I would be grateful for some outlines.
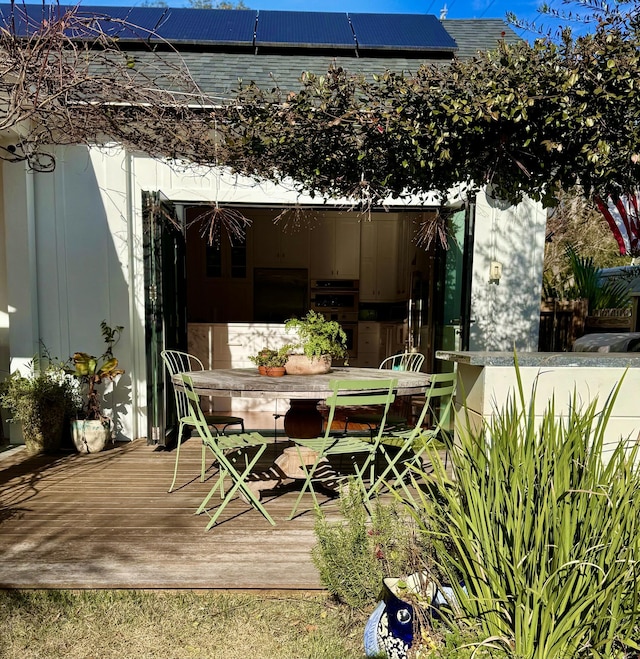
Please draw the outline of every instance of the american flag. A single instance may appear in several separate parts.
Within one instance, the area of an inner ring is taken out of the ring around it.
[[[639,213],[640,201],[640,191],[619,196],[610,195],[604,200],[599,196],[593,197],[596,205],[607,221],[619,247],[620,255],[640,256],[640,217]]]

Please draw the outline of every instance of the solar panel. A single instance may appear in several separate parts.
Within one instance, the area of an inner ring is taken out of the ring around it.
[[[84,15],[94,13],[126,21],[129,27],[118,30],[112,27],[108,33],[121,39],[133,40],[148,38],[153,33],[152,40],[160,39],[175,43],[203,43],[252,46],[253,42],[256,18],[256,10],[207,10],[176,8],[137,8],[80,6],[80,13]],[[100,24],[109,27],[106,21]]]
[[[256,10],[202,10],[185,8],[98,6],[81,4],[77,8],[77,15],[82,18],[96,16],[95,26],[106,34],[124,41],[156,40],[160,39],[175,43],[203,43],[248,46],[253,46],[256,17]],[[62,15],[75,7],[68,5],[34,5],[18,5],[13,14],[17,34],[22,36],[34,32],[43,19]],[[10,4],[0,4],[0,21],[9,27],[12,15]],[[93,32],[68,34],[78,38],[93,36]],[[24,15],[26,10],[30,29]]]
[[[456,43],[435,16],[424,14],[394,14],[348,13],[350,18],[359,48],[368,49],[389,49],[439,51],[453,51],[457,49]]]
[[[31,4],[17,5],[13,8],[8,4],[0,4],[1,22],[9,28],[13,22],[17,36],[24,36],[38,32],[43,21],[59,19],[74,8],[79,19],[95,18],[90,29],[83,29],[76,25],[65,33],[68,37],[95,39],[96,31],[101,31],[112,37],[131,40],[143,40],[148,38],[149,34],[161,19],[166,10],[161,8],[137,8],[115,7],[81,6],[75,7],[67,5],[45,5]]]
[[[116,37],[121,40],[135,41],[148,40],[162,19],[167,10],[159,7],[145,8],[93,6],[80,4],[77,8],[76,13],[77,18],[86,19],[95,16],[94,28],[100,30],[110,37]],[[51,9],[53,15],[62,15],[66,11],[71,11],[75,7],[62,5],[58,7],[52,4]],[[71,36],[80,38],[84,36],[81,31]]]
[[[50,8],[42,5],[22,5],[0,4],[0,23],[9,30],[14,31],[17,36],[27,36],[36,32],[40,27],[43,20],[49,18]]]
[[[259,11],[256,34],[256,46],[278,46],[355,48],[355,43],[352,31],[346,13],[279,11]]]
[[[166,18],[157,31],[162,38],[172,42],[205,42],[219,44],[253,46],[256,23],[256,10],[230,10],[168,9]]]
[[[110,7],[79,4],[78,13],[82,17],[97,16],[96,26],[108,35],[124,41],[135,41],[160,39],[175,43],[247,46],[256,46],[281,47],[359,49],[429,52],[454,52],[458,45],[435,16],[424,14],[393,14],[281,11],[232,10],[217,9],[209,10],[157,7]],[[18,36],[33,33],[44,19],[62,14],[73,7],[69,5],[30,5],[15,5],[13,18]],[[0,8],[0,22],[11,26],[12,8],[11,4],[1,3]],[[76,38],[93,37],[94,32],[68,34]],[[29,17],[29,28],[23,14],[25,10]]]

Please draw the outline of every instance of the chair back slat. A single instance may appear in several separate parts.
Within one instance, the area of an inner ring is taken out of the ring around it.
[[[401,371],[419,372],[424,362],[425,357],[422,353],[414,352],[406,352],[393,355],[386,358],[382,361],[379,367],[381,369],[385,369]]]
[[[182,391],[184,397],[187,401],[189,409],[189,413],[193,424],[200,436],[202,440],[210,444],[214,442],[214,438],[201,408],[199,395],[195,392],[192,378],[184,372],[179,374],[183,386]],[[180,389],[178,386],[176,389]]]
[[[451,373],[445,373],[435,374],[431,376],[430,386],[425,395],[425,402],[422,409],[415,426],[410,435],[410,440],[421,433],[427,414],[430,414],[435,421],[433,425],[433,430],[437,432],[448,429],[451,408],[455,391],[456,379],[456,372]],[[436,406],[440,407],[436,414]]]

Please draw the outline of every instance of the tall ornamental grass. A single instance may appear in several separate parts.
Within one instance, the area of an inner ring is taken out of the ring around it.
[[[433,453],[435,497],[423,488],[408,502],[418,519],[439,519],[443,530],[434,532],[434,525],[423,522],[422,529],[433,537],[445,573],[449,575],[458,604],[456,621],[480,623],[487,643],[507,647],[514,657],[530,659],[560,659],[625,657],[625,648],[637,648],[634,627],[637,623],[640,526],[640,482],[638,444],[622,440],[603,458],[604,432],[620,386],[609,396],[601,412],[594,401],[581,409],[575,394],[570,414],[557,418],[553,399],[547,406],[542,421],[534,418],[535,386],[530,404],[526,405],[519,373],[518,390],[480,431],[460,434],[451,453],[453,477],[448,478],[437,454]]]

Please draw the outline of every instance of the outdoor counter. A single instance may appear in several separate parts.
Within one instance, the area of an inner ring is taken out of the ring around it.
[[[581,368],[590,367],[618,367],[627,368],[640,367],[640,352],[561,352],[557,353],[543,352],[523,352],[516,355],[520,367],[534,367],[538,368],[551,367],[577,367]],[[476,366],[514,366],[514,352],[437,351],[437,359]]]
[[[535,415],[540,419],[552,398],[558,415],[567,416],[574,394],[582,408],[597,398],[599,410],[620,381],[622,382],[605,435],[605,443],[610,445],[621,437],[634,441],[640,436],[640,353],[555,353],[524,352],[516,354],[527,405],[530,401],[534,383],[536,387]],[[459,413],[465,403],[472,425],[479,424],[481,418],[490,419],[497,409],[502,409],[509,396],[517,390],[516,370],[514,364],[514,354],[509,352],[440,351],[436,353],[438,359],[456,363],[458,376],[456,399],[457,423],[463,418]]]

